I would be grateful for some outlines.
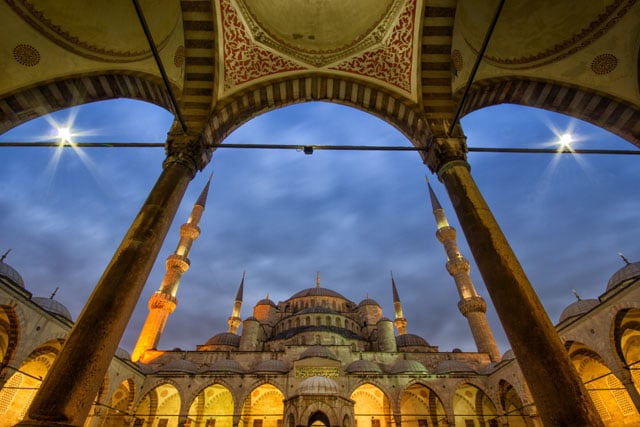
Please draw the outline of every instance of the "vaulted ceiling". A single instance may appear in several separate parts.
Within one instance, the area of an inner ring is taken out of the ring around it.
[[[198,132],[208,130],[221,137],[250,117],[280,105],[316,99],[343,103],[370,111],[402,129],[407,135],[447,133],[500,0],[447,0],[319,0],[139,0],[140,5],[181,110],[190,128]],[[576,3],[547,0],[525,0],[505,3],[461,111],[466,112],[504,101],[536,106],[575,115],[618,133],[638,145],[640,141],[640,96],[638,72],[640,29],[640,3],[633,0],[601,0]],[[80,0],[0,0],[0,23],[4,34],[0,41],[0,131],[47,112],[88,101],[118,97],[142,98],[173,110],[164,84],[132,2],[88,2]]]

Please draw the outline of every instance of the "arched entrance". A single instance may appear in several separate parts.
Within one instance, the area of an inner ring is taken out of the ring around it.
[[[326,414],[325,414],[321,411],[315,411],[309,418],[309,420],[307,424],[307,427],[331,427],[329,419]]]

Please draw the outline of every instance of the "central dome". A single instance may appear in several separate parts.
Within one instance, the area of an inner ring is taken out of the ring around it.
[[[315,288],[310,288],[300,291],[293,295],[290,299],[306,297],[315,296],[323,296],[334,297],[343,299],[347,299],[337,292],[326,288],[318,287],[313,287]]]

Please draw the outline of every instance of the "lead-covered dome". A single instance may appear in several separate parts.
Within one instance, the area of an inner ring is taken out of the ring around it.
[[[327,377],[321,376],[316,376],[305,379],[298,387],[297,390],[297,394],[304,395],[333,394],[338,394],[339,391],[338,386],[334,381]]]
[[[434,371],[435,374],[463,373],[476,373],[474,369],[469,366],[466,362],[460,360],[450,359],[445,359],[440,362],[437,366]]]
[[[253,373],[286,373],[290,371],[289,367],[283,360],[269,359],[271,360],[260,361],[253,369]]]
[[[396,374],[412,372],[420,372],[424,373],[428,371],[425,366],[421,363],[415,360],[410,360],[400,359],[393,364],[389,369],[388,372],[392,374]]]
[[[168,362],[156,370],[156,372],[183,372],[187,373],[194,374],[198,371],[198,367],[192,362],[188,360],[184,359],[177,359]]]
[[[423,338],[417,335],[413,334],[405,333],[407,334],[398,335],[396,338],[396,342],[398,347],[413,347],[417,346],[421,347],[423,346],[430,347],[430,344]]]
[[[322,296],[323,297],[334,297],[343,299],[347,299],[337,292],[330,289],[319,287],[315,287],[313,288],[309,288],[298,292],[289,298],[290,300],[292,299],[306,297]]]
[[[375,300],[370,298],[366,298],[359,302],[357,306],[358,308],[363,307],[368,305],[372,305],[380,307],[380,304]]]
[[[32,301],[49,313],[63,318],[69,321],[73,322],[72,316],[67,308],[61,303],[51,298],[39,297],[33,297]]]
[[[560,323],[570,318],[576,317],[581,315],[589,311],[598,305],[599,305],[599,300],[595,299],[581,299],[572,303],[565,308],[562,312],[559,319]]]
[[[229,346],[238,347],[240,343],[240,336],[229,332],[225,332],[214,335],[203,345],[208,346],[222,345]]]
[[[607,285],[606,292],[630,280],[636,279],[640,279],[640,262],[635,262],[631,263],[628,263],[623,267],[614,273],[609,280]]]
[[[360,373],[367,374],[365,373],[381,374],[382,372],[381,368],[375,363],[371,361],[367,360],[356,360],[347,366],[346,372],[351,373]]]
[[[299,360],[307,358],[316,357],[325,358],[335,360],[339,359],[327,348],[323,346],[318,345],[314,345],[306,349],[300,356]]]
[[[22,288],[26,288],[25,287],[23,279],[19,273],[12,267],[4,262],[0,261],[0,277],[7,279],[11,283]]]

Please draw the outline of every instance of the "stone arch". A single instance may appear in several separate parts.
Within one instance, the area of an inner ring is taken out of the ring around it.
[[[313,425],[317,425],[321,424],[325,426],[326,427],[330,427],[331,425],[329,418],[323,411],[319,410],[316,411],[310,415],[307,423],[307,427],[311,427]]]
[[[106,408],[101,414],[101,420],[100,427],[119,427],[126,423],[131,415],[131,411],[135,397],[135,384],[132,378],[124,380],[119,384],[111,395]]]
[[[189,408],[187,417],[194,426],[202,426],[233,427],[234,407],[235,409],[233,393],[227,387],[219,383],[213,383],[202,388],[192,401]]]
[[[446,412],[442,401],[435,391],[431,388],[421,383],[410,383],[403,391],[400,397],[399,406],[399,411],[401,419],[401,423],[403,427],[417,427],[438,426],[442,420],[446,419]]]
[[[502,411],[507,418],[510,427],[528,427],[533,426],[532,422],[526,414],[527,412],[522,400],[513,386],[508,381],[501,379],[498,384],[499,401]]]
[[[456,426],[495,426],[499,425],[498,417],[499,417],[495,404],[482,389],[475,385],[468,382],[464,382],[456,390],[453,397],[453,409]]]
[[[43,380],[46,376],[53,362],[59,353],[63,344],[62,340],[51,340],[42,344],[32,351],[29,355],[8,379],[5,386],[0,392],[0,418],[9,425],[13,425],[22,420],[26,415],[32,401]]]
[[[265,383],[252,388],[243,400],[239,427],[277,427],[281,424],[284,413],[284,394],[279,388],[272,384],[265,382]]]
[[[589,394],[601,418],[606,422],[611,420],[635,418],[640,421],[638,414],[630,397],[619,378],[615,376],[611,369],[597,352],[580,342],[575,341],[566,343],[570,359],[573,363]]]
[[[615,349],[617,355],[626,367],[630,369],[633,380],[637,388],[640,384],[640,354],[640,309],[634,308],[626,308],[617,312],[613,320],[612,331],[612,343]]]
[[[387,393],[379,386],[370,382],[364,382],[353,390],[349,398],[354,401],[354,414],[355,424],[359,427],[392,427],[393,407]]]
[[[472,86],[462,110],[463,115],[484,107],[505,103],[522,105],[541,108],[575,117],[593,124],[609,131],[640,147],[640,110],[631,104],[603,93],[599,93],[594,90],[559,82],[528,79],[505,78],[476,81]]]
[[[205,130],[206,139],[210,141],[221,142],[234,130],[251,119],[265,112],[278,108],[302,102],[323,101],[340,104],[360,109],[381,119],[395,127],[417,146],[426,146],[431,134],[419,105],[395,93],[371,83],[366,83],[341,76],[305,75],[273,80],[263,85],[252,86],[236,93],[218,103]]]
[[[339,408],[327,401],[317,400],[313,400],[304,407],[298,418],[300,424],[310,426],[314,421],[318,421],[321,413],[326,419],[326,426],[329,427],[338,423],[340,419],[338,412]]]
[[[6,305],[0,305],[0,378],[5,378],[9,376],[8,368],[16,353],[19,344],[20,336],[20,323],[17,315],[13,307]]]
[[[156,386],[147,392],[138,403],[133,415],[136,421],[141,420],[148,426],[153,426],[156,422],[163,423],[168,427],[178,427],[181,401],[180,395],[177,388],[168,381]]]
[[[69,76],[61,79],[40,84],[8,95],[0,100],[0,108],[3,112],[0,121],[0,133],[43,115],[74,106],[92,102],[118,98],[130,98],[152,103],[171,111],[173,111],[169,97],[160,79],[156,76],[139,73],[126,73],[112,72],[91,75]]]

